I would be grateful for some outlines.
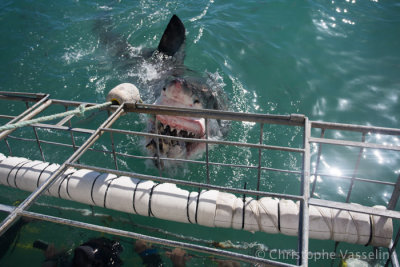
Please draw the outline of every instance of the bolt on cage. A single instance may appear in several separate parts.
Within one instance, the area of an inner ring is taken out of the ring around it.
[[[32,124],[35,139],[13,136],[11,130],[0,132],[0,141],[5,143],[9,156],[13,155],[13,151],[8,141],[10,139],[36,143],[43,161],[45,157],[41,145],[46,144],[72,148],[74,152],[48,179],[16,207],[0,204],[0,210],[10,213],[0,224],[0,234],[4,233],[20,216],[97,231],[105,233],[143,240],[162,245],[178,247],[252,263],[276,266],[308,266],[309,229],[308,206],[311,205],[386,217],[399,220],[400,212],[395,211],[400,192],[400,174],[395,183],[373,179],[356,177],[363,152],[366,148],[387,151],[400,151],[400,146],[366,142],[366,134],[370,133],[394,136],[400,136],[400,129],[311,121],[306,116],[297,114],[287,115],[273,115],[240,113],[227,111],[190,109],[134,103],[126,103],[120,106],[110,106],[104,109],[108,110],[108,117],[96,130],[70,126],[73,115],[68,116],[54,124],[46,123]],[[52,183],[70,167],[81,168],[161,182],[168,182],[205,189],[213,189],[232,193],[249,195],[275,197],[300,201],[300,212],[298,238],[298,254],[297,265],[266,259],[204,246],[154,237],[117,229],[27,211],[35,201]],[[121,115],[128,112],[186,116],[204,118],[207,126],[208,118],[243,122],[244,121],[260,124],[260,138],[258,143],[237,142],[220,140],[187,138],[111,128]],[[113,134],[133,135],[180,141],[201,142],[206,144],[205,161],[132,155],[116,151],[114,144]],[[194,182],[162,177],[162,170],[159,168],[159,177],[118,170],[118,156],[146,159],[172,161],[187,162],[206,165],[206,183]],[[81,105],[92,106],[96,104],[52,99],[49,94],[10,92],[0,91],[0,100],[24,102],[27,108],[18,115],[0,114],[0,119],[9,120],[7,124],[30,119],[36,116],[51,105],[60,105],[67,109]],[[360,148],[352,176],[324,173],[320,171],[322,145],[331,145]],[[255,190],[228,187],[210,184],[209,166],[220,166],[257,169],[257,189]],[[394,187],[386,211],[349,203],[355,181],[363,183],[379,184]],[[258,149],[258,165],[229,164],[209,161],[209,144],[248,147]],[[293,126],[300,126],[303,130],[303,146],[299,148],[263,144],[263,129],[265,124]],[[301,178],[299,195],[260,191],[260,183],[261,171],[298,174]],[[261,165],[262,150],[274,150],[299,153],[302,158],[302,171],[271,168]],[[340,202],[314,198],[319,176],[334,179],[344,179],[350,181],[345,202]],[[87,150],[111,154],[114,162],[114,169],[110,169],[80,164],[79,160]],[[37,129],[47,129],[68,132],[71,138],[70,144],[39,139]],[[351,141],[326,138],[325,134],[327,130],[347,131],[361,134],[361,141]],[[400,230],[398,230],[388,250],[389,257],[385,265],[399,266],[396,251],[396,246],[400,237]],[[112,151],[92,147],[104,132],[110,133]],[[311,171],[311,144],[317,145],[317,156],[313,171]],[[81,146],[77,145],[74,137],[76,133],[85,134],[89,136]],[[320,137],[311,137],[314,129],[320,129]],[[309,181],[314,176],[313,182]]]

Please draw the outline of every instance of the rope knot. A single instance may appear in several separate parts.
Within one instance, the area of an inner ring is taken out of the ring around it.
[[[76,114],[78,117],[83,117],[85,114],[84,115],[85,111],[85,106],[86,105],[82,104],[76,109],[80,112]]]

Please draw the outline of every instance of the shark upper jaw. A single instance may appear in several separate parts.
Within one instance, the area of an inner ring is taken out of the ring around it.
[[[160,137],[158,141],[154,138],[148,139],[146,147],[148,150],[156,155],[163,156],[170,158],[187,158],[187,159],[195,157],[203,152],[205,147],[204,143],[197,142],[174,140]],[[200,132],[192,131],[190,127],[185,127],[188,125],[199,123],[204,130],[204,119],[195,119],[187,117],[164,116],[166,124],[163,123],[159,120],[161,115],[157,115],[155,129],[153,128],[154,133],[164,136],[198,139],[204,139],[205,135],[204,131]],[[172,124],[170,119],[176,119],[179,123],[176,125]],[[154,125],[154,121],[150,121]],[[157,147],[157,143],[158,143],[158,150]],[[200,121],[193,122],[197,120]]]
[[[171,130],[171,132],[176,129],[178,133],[182,131],[187,133],[187,136],[187,137],[192,136],[192,138],[203,138],[205,135],[205,120],[202,118],[196,118],[180,116],[157,115],[156,118],[163,126],[165,129],[168,125]]]

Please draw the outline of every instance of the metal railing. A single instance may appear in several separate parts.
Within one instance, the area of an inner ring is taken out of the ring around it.
[[[84,223],[27,211],[39,196],[61,175],[70,167],[129,176],[141,179],[173,183],[203,189],[213,189],[238,194],[275,197],[300,201],[300,213],[298,237],[298,255],[297,266],[308,266],[308,237],[309,229],[308,209],[309,205],[325,207],[387,217],[394,219],[400,219],[400,212],[394,210],[400,194],[400,175],[395,183],[368,178],[358,177],[359,166],[364,149],[376,149],[388,151],[400,151],[400,146],[393,146],[366,142],[365,137],[367,133],[373,133],[396,136],[400,135],[400,129],[373,127],[310,121],[303,115],[296,114],[288,115],[273,115],[240,113],[227,111],[209,110],[198,110],[134,103],[127,103],[120,106],[112,106],[107,108],[109,117],[95,130],[75,127],[71,124],[72,115],[52,124],[48,123],[31,125],[35,138],[29,138],[13,136],[11,131],[0,133],[0,142],[5,142],[9,155],[13,155],[13,151],[8,141],[10,139],[36,143],[44,162],[46,158],[40,145],[45,144],[72,148],[74,152],[43,184],[16,207],[0,205],[0,209],[9,213],[8,217],[0,224],[0,234],[2,234],[15,222],[18,217],[23,216],[133,238],[138,238],[151,242],[164,245],[174,246],[257,264],[267,264],[275,266],[296,266],[280,262],[203,246],[157,238],[107,227]],[[207,127],[209,119],[252,122],[260,124],[259,142],[251,143],[222,140],[187,138],[111,128],[121,115],[130,112],[148,114],[154,114],[188,116],[205,118]],[[114,140],[114,135],[129,135],[188,142],[200,142],[206,144],[206,151],[205,160],[194,160],[169,158],[154,156],[133,155],[117,151]],[[155,176],[118,170],[118,157],[182,162],[206,165],[205,179],[206,183],[195,182],[164,177],[160,167],[159,176]],[[0,100],[13,101],[21,101],[26,103],[26,110],[18,115],[0,114],[0,119],[9,120],[10,123],[34,117],[51,105],[61,105],[67,110],[71,107],[76,107],[83,104],[91,106],[96,104],[50,99],[49,95],[41,94],[6,92],[0,92]],[[354,147],[359,148],[355,165],[351,176],[323,173],[319,171],[323,145]],[[235,168],[257,169],[257,182],[256,190],[227,187],[210,183],[209,166],[221,166]],[[393,192],[386,210],[349,204],[353,188],[355,182],[380,184],[393,187]],[[257,164],[250,165],[216,162],[210,161],[208,145],[220,145],[258,149],[258,157]],[[261,171],[296,174],[302,177],[298,195],[261,191],[260,187]],[[263,131],[266,124],[302,127],[303,138],[301,148],[295,147],[268,145],[263,142]],[[345,202],[340,202],[314,198],[318,175],[331,179],[342,179],[351,180]],[[300,155],[302,159],[302,170],[292,170],[262,166],[262,153],[266,150],[270,150],[295,153]],[[79,160],[86,151],[96,151],[111,155],[114,162],[114,169],[101,168],[80,163]],[[64,143],[40,139],[36,129],[48,129],[70,133],[71,143]],[[361,133],[361,142],[325,138],[326,130],[347,131]],[[98,140],[103,133],[110,133],[111,150],[93,148],[93,144]],[[391,262],[393,266],[399,266],[395,249],[400,237],[399,229],[389,250],[390,257],[386,264]],[[311,144],[318,144],[314,170],[311,172]],[[89,136],[82,145],[77,145],[74,136],[77,132]],[[321,137],[312,137],[312,130],[321,129]],[[314,177],[314,181],[310,185],[310,177]]]

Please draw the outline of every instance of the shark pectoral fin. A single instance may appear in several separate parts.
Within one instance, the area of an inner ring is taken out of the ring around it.
[[[163,35],[157,49],[164,54],[169,56],[173,56],[180,48],[184,43],[185,39],[185,28],[181,20],[175,15],[173,15],[163,34]]]

